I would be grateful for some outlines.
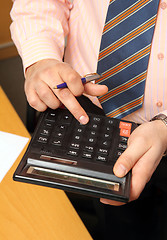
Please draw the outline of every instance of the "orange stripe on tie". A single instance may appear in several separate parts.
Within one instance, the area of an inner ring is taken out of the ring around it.
[[[118,109],[107,115],[109,117],[115,117],[120,114],[121,114],[126,111],[141,104],[143,101],[143,97],[144,99],[143,95],[142,97],[130,103],[129,103],[122,107]]]
[[[116,18],[112,20],[107,24],[104,26],[103,33],[104,33],[109,29],[120,22],[121,21],[128,16],[134,12],[139,9],[143,6],[148,2],[151,0],[142,0],[140,1],[126,11],[121,14]]]

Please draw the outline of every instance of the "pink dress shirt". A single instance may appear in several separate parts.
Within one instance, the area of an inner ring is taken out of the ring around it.
[[[36,62],[43,59],[52,58],[57,59],[61,61],[64,53],[65,41],[65,36],[67,36],[66,50],[64,59],[82,76],[89,73],[96,72],[98,55],[103,28],[108,8],[109,0],[104,1],[100,0],[74,0],[72,4],[69,0],[15,0],[11,12],[11,17],[13,21],[11,25],[11,34],[14,42],[23,61],[24,69]],[[152,45],[146,82],[144,102],[143,107],[135,112],[127,116],[125,119],[141,123],[145,121],[149,121],[152,117],[161,112],[167,115],[167,0],[160,0],[158,14]]]

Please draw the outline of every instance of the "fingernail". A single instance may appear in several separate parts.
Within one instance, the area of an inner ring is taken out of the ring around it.
[[[120,164],[119,165],[118,164],[114,170],[115,175],[119,177],[122,177],[126,175],[127,171],[127,170],[124,165]]]
[[[79,119],[79,122],[82,124],[87,124],[89,120],[87,117],[83,116],[82,115]]]

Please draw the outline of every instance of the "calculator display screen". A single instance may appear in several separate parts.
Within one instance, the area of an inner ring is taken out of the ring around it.
[[[96,187],[109,190],[119,191],[120,184],[115,182],[107,181],[105,180],[92,177],[82,176],[84,175],[79,175],[71,173],[60,171],[48,169],[34,166],[30,166],[27,171],[27,174],[30,174],[52,178],[66,181],[71,182],[82,184],[94,187]]]

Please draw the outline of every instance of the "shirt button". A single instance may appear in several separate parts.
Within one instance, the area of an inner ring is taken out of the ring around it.
[[[65,1],[68,5],[71,10],[73,6],[73,5],[74,4],[69,1],[71,0],[65,0]]]
[[[159,53],[158,55],[158,59],[161,60],[165,59],[164,58],[164,54],[163,53]]]
[[[162,2],[160,5],[161,9],[163,9],[163,10],[167,8],[167,3],[166,2]]]
[[[162,107],[162,101],[159,101],[156,103],[157,107]]]

